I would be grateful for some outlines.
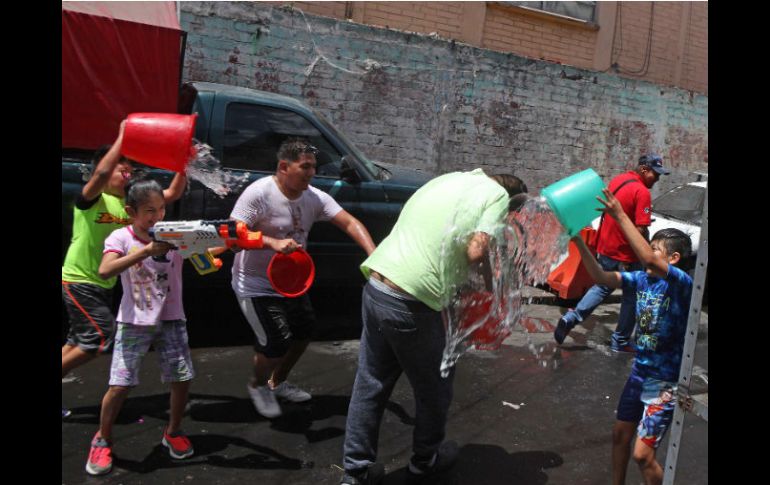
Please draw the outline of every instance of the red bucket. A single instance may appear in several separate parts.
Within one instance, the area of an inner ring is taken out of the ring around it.
[[[475,329],[470,336],[470,342],[476,345],[481,350],[495,350],[506,336],[510,334],[510,330],[498,328],[504,317],[498,311],[491,310],[494,299],[493,293],[483,292],[466,293],[461,296],[460,325],[460,329],[466,328],[483,318],[487,317],[483,324]]]
[[[128,116],[125,126],[122,143],[122,154],[126,157],[147,165],[177,172],[184,172],[188,162],[196,153],[192,143],[197,114],[188,115],[161,113],[133,113]]]
[[[314,262],[307,252],[300,249],[288,254],[276,253],[271,259],[267,269],[267,275],[270,282],[274,289],[280,294],[287,297],[297,297],[302,295],[308,291],[314,281],[315,271]]]

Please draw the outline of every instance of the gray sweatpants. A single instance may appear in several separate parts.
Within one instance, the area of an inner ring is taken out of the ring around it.
[[[442,378],[439,371],[445,340],[445,332],[440,312],[436,312],[420,302],[403,300],[382,292],[368,283],[364,288],[362,302],[363,331],[361,336],[358,367],[348,411],[343,452],[343,466],[347,473],[359,474],[376,461],[379,427],[386,404],[401,373],[405,373],[412,387],[416,404],[413,437],[414,460],[424,461],[432,457],[444,439],[448,411],[453,392],[454,368],[448,378]]]

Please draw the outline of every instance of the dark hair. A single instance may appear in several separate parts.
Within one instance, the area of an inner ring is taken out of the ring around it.
[[[105,144],[96,149],[93,154],[91,160],[91,164],[92,170],[95,169],[98,164],[101,160],[107,153],[112,147],[112,144]],[[120,154],[120,159],[118,163],[133,163],[130,159]]]
[[[668,228],[657,231],[652,237],[651,241],[661,241],[665,247],[668,254],[679,253],[682,261],[690,255],[692,251],[692,243],[690,237],[682,231],[674,228]]]
[[[306,153],[318,154],[319,150],[306,139],[304,138],[292,137],[294,138],[286,138],[280,146],[277,152],[277,157],[278,161],[283,160],[294,162],[298,160],[301,154]]]
[[[509,211],[514,211],[520,208],[529,197],[525,195],[528,191],[527,186],[521,179],[516,176],[508,174],[496,174],[488,176],[494,180],[505,189],[509,196]]]
[[[131,207],[136,210],[143,203],[147,201],[151,193],[156,193],[163,197],[163,189],[157,181],[151,178],[143,177],[139,177],[130,179],[125,188],[125,201],[126,205]]]

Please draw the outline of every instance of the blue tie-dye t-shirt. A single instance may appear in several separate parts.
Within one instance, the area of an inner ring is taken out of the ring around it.
[[[670,264],[666,278],[651,277],[645,271],[621,272],[623,288],[636,290],[636,320],[637,330],[635,366],[643,377],[650,377],[673,382],[678,380],[685,337],[693,282],[689,274]]]

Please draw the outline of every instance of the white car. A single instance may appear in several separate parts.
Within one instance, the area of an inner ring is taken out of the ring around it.
[[[655,198],[652,203],[652,222],[650,228],[650,237],[659,230],[667,228],[676,228],[691,236],[693,256],[697,254],[700,238],[702,215],[705,200],[707,181],[693,182],[679,186]]]
[[[692,263],[694,263],[700,239],[700,229],[706,191],[707,181],[699,181],[678,186],[652,200],[652,222],[649,229],[650,238],[659,230],[667,228],[676,228],[691,236],[693,256]],[[594,229],[598,229],[600,217],[591,222]]]

